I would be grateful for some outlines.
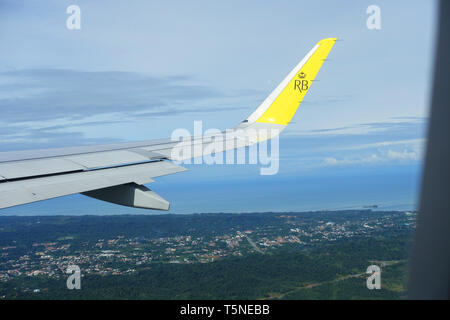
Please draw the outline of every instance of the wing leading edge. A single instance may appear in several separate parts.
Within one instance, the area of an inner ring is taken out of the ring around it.
[[[182,138],[178,140],[164,139],[125,143],[56,149],[9,152],[0,152],[0,209],[72,194],[80,193],[101,200],[123,205],[148,209],[169,210],[169,203],[142,184],[153,182],[152,178],[180,172],[186,169],[171,162],[172,159],[178,161],[246,146],[269,139],[277,135],[288,125],[314,80],[323,63],[334,45],[336,38],[327,38],[318,42],[313,48],[248,118],[232,129],[214,135],[186,138]]]

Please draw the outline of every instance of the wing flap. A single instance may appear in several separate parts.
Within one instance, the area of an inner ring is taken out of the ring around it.
[[[60,158],[51,158],[49,159],[30,160],[2,163],[0,163],[0,175],[7,179],[14,179],[32,176],[41,175],[46,175],[50,174],[66,172],[77,171],[85,169],[84,167],[79,164]]]
[[[130,163],[149,161],[150,159],[146,156],[127,150],[119,150],[115,151],[85,154],[69,156],[64,158],[80,165],[86,168],[108,167],[113,166]]]
[[[75,172],[90,169],[101,168],[105,168],[130,164],[148,162],[157,159],[163,159],[165,156],[152,152],[141,149],[119,150],[99,152],[65,156],[57,158],[33,159],[20,161],[0,162],[0,176],[0,180],[11,180],[15,179],[37,177],[50,174]]]
[[[38,178],[27,180],[21,180],[10,182],[4,182],[0,183],[0,208],[5,208],[17,205],[49,199],[62,196],[96,190],[128,183],[135,183],[139,185],[146,183],[153,182],[152,178],[184,171],[187,169],[166,161],[157,161],[149,163],[97,170],[71,173]]]

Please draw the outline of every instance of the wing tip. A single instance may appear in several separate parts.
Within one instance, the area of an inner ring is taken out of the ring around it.
[[[325,43],[331,42],[335,42],[339,39],[336,37],[331,37],[329,38],[325,38],[321,40],[317,43],[317,45],[321,45]]]

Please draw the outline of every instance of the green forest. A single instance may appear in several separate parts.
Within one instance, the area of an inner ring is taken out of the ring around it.
[[[405,282],[407,275],[407,260],[411,239],[410,235],[399,235],[394,237],[380,238],[363,238],[341,241],[308,250],[301,250],[297,245],[286,245],[279,249],[263,254],[254,253],[243,257],[232,257],[209,263],[185,264],[154,264],[131,275],[87,275],[81,278],[81,290],[67,290],[65,279],[53,279],[41,276],[33,277],[19,277],[5,283],[0,283],[0,295],[7,295],[7,299],[403,299],[405,290]],[[386,267],[382,267],[382,288],[378,290],[369,290],[366,286],[366,268],[375,261],[386,263]],[[36,294],[31,291],[25,292],[21,289],[26,288],[40,288],[40,293]]]

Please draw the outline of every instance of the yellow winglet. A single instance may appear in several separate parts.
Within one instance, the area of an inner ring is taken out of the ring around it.
[[[261,109],[256,111],[252,116],[256,122],[271,123],[283,125],[288,125],[313,82],[324,61],[334,45],[337,39],[335,38],[327,38],[318,42],[317,44],[268,97],[261,106],[265,111],[261,114]]]

